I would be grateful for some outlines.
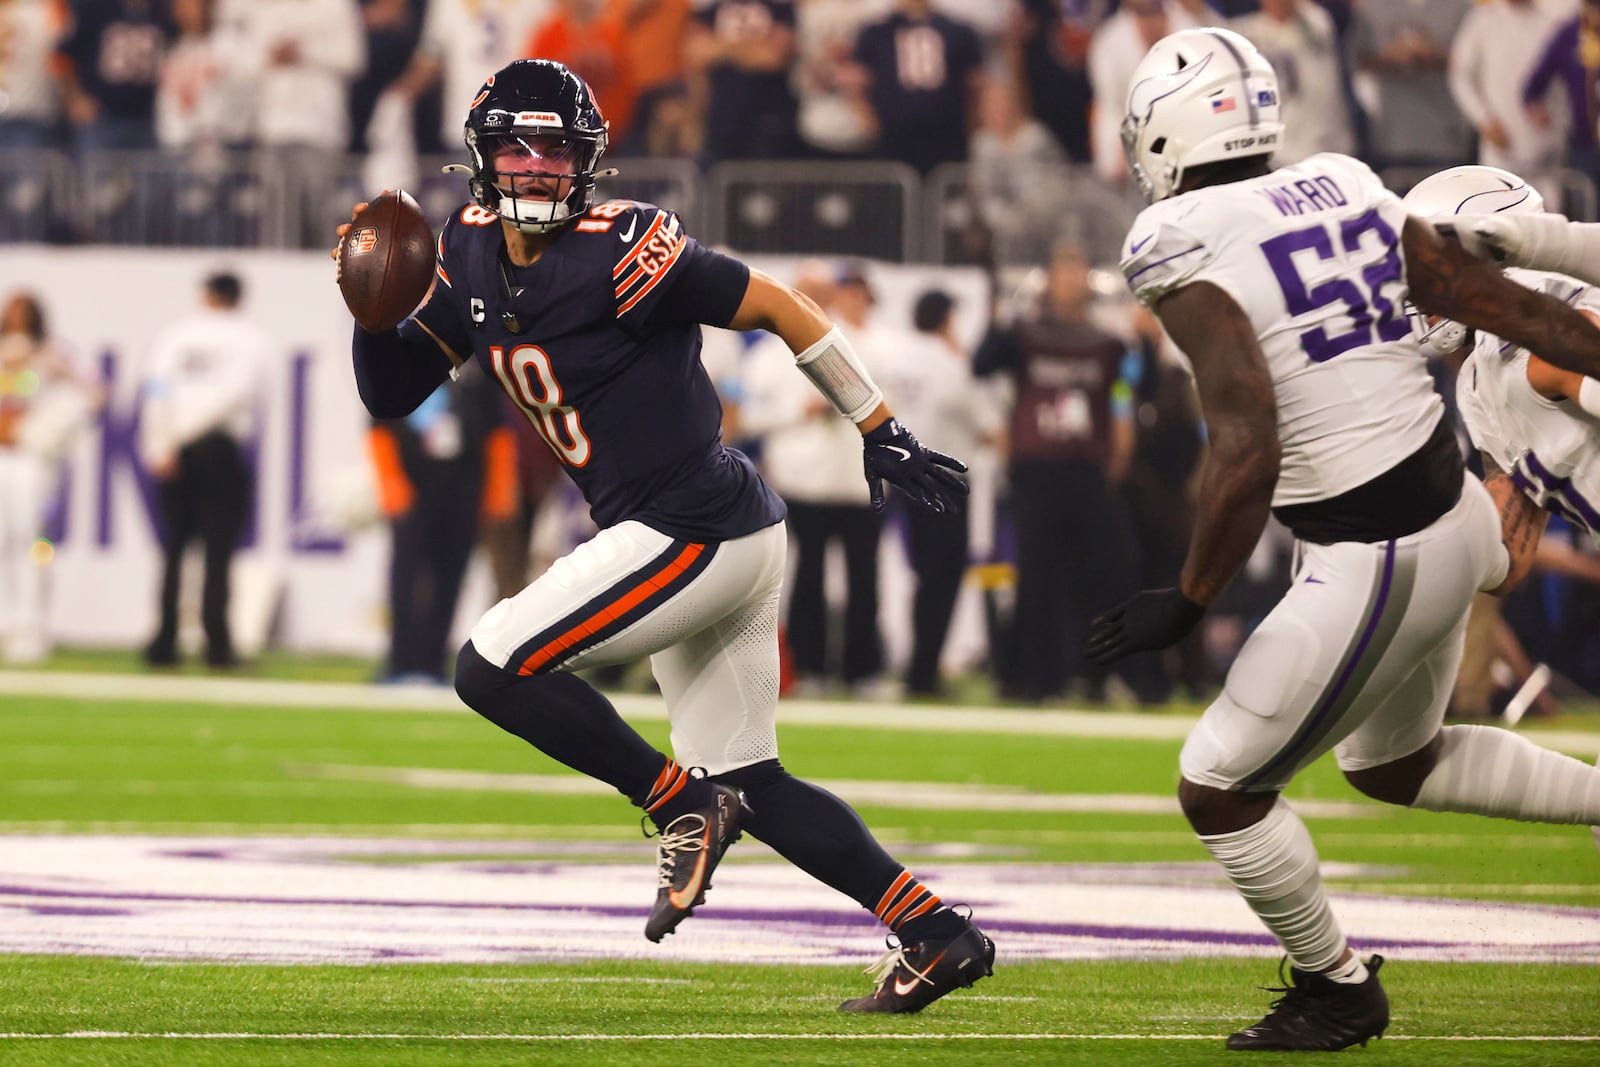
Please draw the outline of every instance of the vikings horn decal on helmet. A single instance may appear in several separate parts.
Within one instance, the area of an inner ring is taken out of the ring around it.
[[[607,123],[586,82],[561,63],[537,59],[517,60],[490,76],[469,107],[464,134],[471,166],[452,165],[444,169],[467,171],[473,200],[526,233],[544,233],[565,225],[582,215],[594,201],[599,162],[608,144]]]
[[[1418,183],[1401,201],[1410,215],[1433,219],[1463,214],[1517,213],[1535,214],[1544,212],[1544,201],[1541,194],[1516,174],[1496,167],[1480,165],[1463,165],[1437,172]],[[1449,354],[1460,348],[1470,332],[1465,325],[1446,319],[1426,316],[1409,303],[1406,308],[1414,336],[1426,349],[1439,354]]]
[[[1271,154],[1277,147],[1282,130],[1277,76],[1270,64],[1246,38],[1227,29],[1208,27],[1176,32],[1155,43],[1138,64],[1132,77],[1121,134],[1129,169],[1147,202],[1153,203],[1173,195],[1189,168],[1208,163]]]

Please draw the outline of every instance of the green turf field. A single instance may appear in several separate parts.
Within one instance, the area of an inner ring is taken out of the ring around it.
[[[28,954],[24,938],[0,954],[0,1035],[0,1055],[0,1063],[527,1063],[574,1059],[620,1064],[702,1057],[721,1063],[879,1063],[909,1048],[927,1063],[1201,1063],[1221,1059],[1220,1036],[1264,1013],[1277,959],[1265,946],[1213,957],[1202,944],[1181,951],[1190,959],[1011,959],[1002,933],[997,976],[915,1018],[861,1019],[834,1012],[836,1001],[865,992],[875,936],[866,926],[846,928],[852,964],[789,966],[667,958],[540,961],[534,945],[509,962],[211,962],[179,949],[122,954],[99,947]],[[60,892],[61,908],[0,894],[0,929],[47,938],[103,911],[115,932],[138,919],[77,895],[78,882],[113,877],[142,842],[201,836],[226,842],[322,840],[325,852],[290,875],[332,867],[454,884],[518,887],[522,879],[495,866],[579,864],[642,913],[652,890],[651,852],[626,801],[584,782],[466,712],[0,695],[0,877],[11,883],[46,849],[90,843],[89,857],[38,882]],[[875,728],[868,708],[857,726],[801,719],[782,730],[786,766],[851,798],[883,840],[917,868],[932,864],[945,884],[1026,883],[1032,872],[1116,886],[1161,882],[1165,893],[1217,894],[1215,877],[1172,801],[1182,723],[1131,715],[1107,719],[1117,737],[991,733],[974,711],[968,728]],[[1387,809],[1356,796],[1327,760],[1302,777],[1290,794],[1307,816],[1343,915],[1369,896],[1503,902],[1589,932],[1584,959],[1600,957],[1600,856],[1588,831]],[[1470,962],[1471,951],[1430,963],[1391,950],[1384,977],[1396,1010],[1389,1038],[1350,1055],[1399,1063],[1600,1063],[1600,969],[1588,964]],[[781,870],[758,846],[739,845],[705,915],[751,891],[749,881]],[[1070,922],[1074,887],[1049,882],[1009,887],[1011,905]],[[721,928],[697,917],[668,948],[694,948]],[[1589,719],[1562,721],[1564,747],[1582,752]],[[1126,925],[1157,925],[1169,916],[1141,913],[1131,887]],[[639,723],[652,742],[665,744],[664,722]],[[8,908],[30,913],[6,927]]]

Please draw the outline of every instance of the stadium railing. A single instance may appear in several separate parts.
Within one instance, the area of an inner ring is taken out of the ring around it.
[[[924,216],[922,182],[912,167],[889,162],[785,161],[746,161],[717,163],[707,171],[707,209],[703,224],[704,240],[753,253],[870,257],[895,262],[911,262],[921,259],[920,236]]]
[[[891,262],[988,263],[1000,268],[1044,263],[1055,240],[1077,241],[1095,262],[1113,262],[1141,204],[1132,189],[1109,186],[1084,164],[1055,169],[1030,185],[1029,205],[980,203],[971,190],[972,169],[965,163],[945,164],[924,178],[907,166],[893,162],[787,161],[726,161],[703,172],[687,160],[637,158],[609,161],[621,171],[602,185],[604,195],[648,201],[675,211],[700,240],[750,253],[867,257]],[[236,152],[199,156],[153,152],[99,152],[78,161],[56,150],[0,150],[0,243],[34,242],[161,246],[286,248],[316,245],[348,206],[377,191],[366,189],[359,156],[335,166],[326,220],[306,220],[305,175],[291,173],[268,152]],[[431,218],[440,219],[466,198],[461,175],[440,173],[455,156],[421,157],[414,192]],[[1550,205],[1576,219],[1600,219],[1600,197],[1587,174],[1563,167],[1534,180],[1561,200]],[[1430,168],[1391,167],[1381,172],[1387,184],[1403,193]]]

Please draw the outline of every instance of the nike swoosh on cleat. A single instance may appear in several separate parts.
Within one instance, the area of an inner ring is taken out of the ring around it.
[[[627,229],[619,234],[623,242],[627,243],[631,241],[633,237],[638,219],[637,213],[631,217]]]
[[[914,977],[908,984],[897,978],[893,984],[893,990],[897,996],[906,996],[913,992],[921,982],[920,978]],[[943,958],[946,953],[942,951],[932,962],[922,969],[924,974],[932,970]]]

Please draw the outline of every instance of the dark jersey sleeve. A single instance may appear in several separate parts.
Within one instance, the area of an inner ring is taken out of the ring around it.
[[[670,326],[694,323],[724,326],[733,318],[749,284],[749,268],[740,261],[704,247],[684,232],[676,214],[641,203],[612,225],[622,227],[621,232],[638,234],[624,247],[612,271],[616,316],[621,327],[636,336],[644,336]]]

